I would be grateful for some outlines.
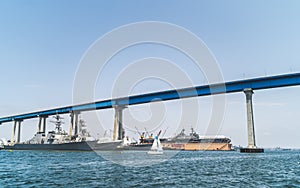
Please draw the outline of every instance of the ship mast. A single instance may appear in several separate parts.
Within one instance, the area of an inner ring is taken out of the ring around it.
[[[62,133],[62,129],[61,125],[65,122],[62,122],[62,119],[65,119],[63,118],[57,114],[58,115],[56,115],[52,117],[56,120],[54,121],[49,121],[55,124],[56,125],[55,129],[57,130],[57,133]]]

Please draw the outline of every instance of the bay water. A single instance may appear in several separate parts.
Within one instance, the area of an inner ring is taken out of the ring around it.
[[[111,187],[300,187],[300,150],[266,150],[265,153],[253,154],[240,153],[237,151],[184,151],[171,153],[176,151],[165,151],[164,155],[172,154],[170,158],[166,158],[160,161],[161,156],[155,156],[147,157],[146,151],[126,151],[117,153],[109,152],[104,156],[100,155],[95,152],[73,152],[51,151],[12,151],[0,150],[0,187]],[[130,160],[123,164],[109,159],[109,154],[121,160]],[[134,165],[137,163],[134,159],[138,158],[134,156],[142,156],[138,160],[139,165]],[[149,163],[150,160],[158,160],[154,163]],[[131,160],[128,156],[133,156]],[[122,156],[127,156],[126,159]]]

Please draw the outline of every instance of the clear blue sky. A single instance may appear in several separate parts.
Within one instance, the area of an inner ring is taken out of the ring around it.
[[[21,1],[1,0],[0,5],[0,81],[1,85],[0,100],[0,117],[9,115],[71,104],[73,81],[78,64],[83,54],[94,41],[111,30],[122,25],[140,21],[160,21],[172,23],[184,27],[194,33],[205,42],[216,58],[221,68],[225,80],[233,80],[245,78],[294,72],[300,72],[300,10],[300,1],[294,1],[69,1]],[[258,145],[266,147],[280,146],[285,147],[300,147],[298,140],[300,136],[300,123],[299,108],[300,104],[299,87],[255,92],[254,96],[255,124],[256,128]],[[245,100],[243,94],[229,94],[227,100],[226,114],[222,127],[221,133],[232,138],[234,145],[247,145],[246,126]],[[23,140],[30,138],[37,126],[33,120],[23,131]],[[11,132],[11,124],[0,126],[0,137],[10,138]],[[195,83],[201,84],[201,79],[194,78]],[[107,96],[99,94],[99,99]],[[139,52],[143,51],[142,47]]]

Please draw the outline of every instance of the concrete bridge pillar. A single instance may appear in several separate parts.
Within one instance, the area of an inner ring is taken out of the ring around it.
[[[46,133],[46,122],[47,116],[39,116],[38,128],[37,133]],[[43,128],[42,130],[42,126],[43,124]]]
[[[15,142],[15,134],[17,123],[17,122],[15,119],[14,124],[12,132],[11,144],[14,144]]]
[[[12,134],[11,142],[12,144],[19,143],[20,143],[21,131],[21,124],[22,120],[14,120],[14,124]],[[15,140],[16,130],[16,129],[18,125],[17,140]]]
[[[248,148],[256,148],[255,138],[254,123],[253,112],[253,108],[252,97],[253,93],[252,89],[245,89],[244,92],[246,96],[247,114],[247,119],[248,137]]]
[[[263,152],[265,151],[261,148],[257,148],[255,140],[254,120],[253,109],[252,96],[254,92],[253,91],[250,87],[249,89],[245,89],[244,92],[246,96],[247,114],[247,120],[248,138],[248,146],[247,148],[243,148],[239,151],[243,152],[252,153],[258,153]]]
[[[22,123],[21,119],[19,122],[18,120],[18,130],[17,143],[20,143],[21,133],[21,121]]]
[[[69,134],[71,138],[73,134],[74,118],[74,112],[71,112],[70,117],[70,127]]]
[[[42,119],[41,120],[43,123],[43,128],[42,132],[46,134],[46,120],[48,116],[41,116]]]
[[[74,112],[75,120],[75,130],[74,134],[75,136],[78,135],[78,121],[80,112]]]
[[[42,117],[39,117],[39,120],[37,133],[40,133],[41,131]]]
[[[115,111],[114,122],[114,128],[113,137],[113,141],[120,140],[122,140],[124,135],[123,130],[123,110],[127,107],[123,106],[115,105],[117,106],[114,106]]]

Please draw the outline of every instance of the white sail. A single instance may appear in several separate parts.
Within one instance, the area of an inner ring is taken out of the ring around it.
[[[160,142],[160,139],[157,139],[157,150],[159,151],[163,151],[162,146]]]
[[[158,148],[158,143],[157,139],[154,139],[154,141],[152,145],[151,150],[157,150]]]
[[[147,153],[150,154],[163,154],[163,151],[162,146],[160,142],[160,140],[157,135],[154,140],[151,148],[149,152]]]

